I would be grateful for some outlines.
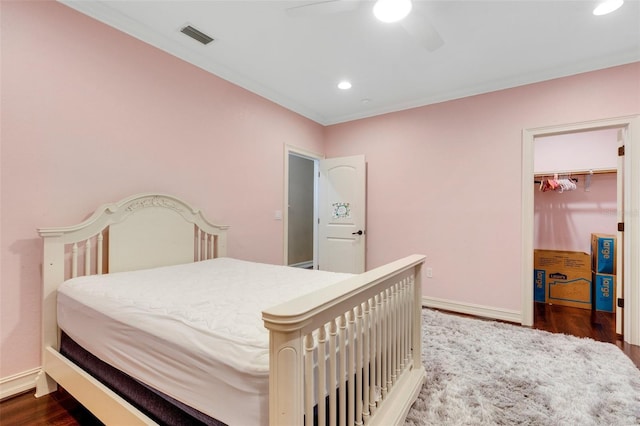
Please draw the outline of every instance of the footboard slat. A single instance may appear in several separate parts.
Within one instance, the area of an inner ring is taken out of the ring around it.
[[[363,425],[363,371],[364,367],[363,358],[363,341],[366,331],[363,327],[363,318],[362,303],[355,308],[355,335],[359,337],[356,340],[355,363],[355,416],[354,425]]]
[[[388,365],[389,361],[388,338],[389,319],[388,318],[388,289],[385,289],[380,300],[380,311],[381,315],[379,320],[381,327],[381,346],[380,344],[381,367],[380,390],[382,398],[385,398],[387,394],[387,374],[389,370]]]
[[[339,327],[338,331],[339,341],[339,349],[338,353],[339,363],[339,372],[338,381],[339,385],[338,392],[338,407],[337,411],[339,420],[339,426],[346,426],[346,413],[344,409],[346,405],[346,376],[347,372],[346,367],[346,334],[347,322],[344,314],[341,314],[339,321]]]
[[[355,424],[355,386],[356,377],[355,364],[355,354],[357,342],[356,341],[356,337],[355,318],[355,314],[352,308],[348,313],[348,337],[347,366],[347,406],[347,424],[351,425]]]
[[[367,423],[368,420],[371,413],[370,408],[370,396],[372,387],[370,382],[371,374],[370,376],[371,360],[371,343],[373,335],[373,330],[371,327],[371,318],[370,301],[365,301],[363,304],[364,307],[363,312],[363,330],[367,330],[369,332],[364,333],[363,342],[363,391],[362,411],[363,423]]]
[[[314,341],[312,335],[307,335],[305,338],[305,382],[304,380],[305,388],[305,426],[313,426],[314,414],[313,416],[314,399],[313,376],[314,372],[313,365],[313,361]]]
[[[372,317],[372,324],[371,328],[372,334],[370,351],[371,357],[370,371],[371,373],[370,400],[369,406],[371,415],[375,414],[377,397],[380,391],[380,380],[381,374],[380,357],[381,347],[380,345],[381,325],[378,320],[379,316],[379,309],[378,302],[379,294],[371,301]]]
[[[319,361],[326,359],[326,325],[320,327],[318,334],[318,380],[316,395],[326,395],[326,376],[327,372],[326,363]],[[320,403],[317,404],[318,408],[317,413],[318,425],[326,425],[326,404],[322,402],[319,398]]]
[[[337,419],[337,394],[336,390],[338,381],[337,376],[337,344],[336,346],[337,338],[337,327],[336,320],[334,319],[330,321],[329,330],[330,339],[329,372],[330,372],[329,379],[329,391],[328,389],[329,397],[328,401],[329,409],[329,422],[330,426],[335,426]]]
[[[270,425],[352,425],[401,424],[425,379],[424,368],[421,364],[421,337],[419,332],[421,319],[421,299],[420,272],[424,257],[415,255],[354,277],[333,286],[275,307],[263,312],[263,320],[271,335],[270,364]],[[302,390],[303,395],[295,395],[296,389]],[[283,357],[284,352],[291,356]]]
[[[399,337],[397,327],[398,292],[397,291],[398,284],[395,284],[390,291],[391,296],[390,301],[390,328],[391,346],[390,344],[391,359],[389,376],[388,387],[390,388],[397,379],[398,352],[397,341]]]

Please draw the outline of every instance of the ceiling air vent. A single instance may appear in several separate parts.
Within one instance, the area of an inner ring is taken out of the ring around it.
[[[189,25],[187,25],[181,29],[181,32],[192,38],[205,45],[209,43],[215,39],[209,36]]]

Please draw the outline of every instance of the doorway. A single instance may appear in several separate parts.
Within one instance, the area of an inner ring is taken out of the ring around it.
[[[285,265],[310,269],[317,269],[318,261],[318,241],[317,230],[318,214],[317,209],[318,199],[318,190],[317,179],[320,155],[287,146],[285,150],[285,180],[284,245],[284,257]]]
[[[618,149],[621,144],[620,129],[615,127],[599,130],[581,131],[534,138],[534,267],[536,279],[534,320],[536,324],[548,317],[562,323],[583,314],[590,320],[584,323],[583,328],[616,330],[616,315],[622,312],[616,305],[615,301],[622,293],[621,273],[617,275],[615,257],[622,259],[622,242],[617,235],[617,221],[618,202],[622,194],[618,187],[619,174],[624,171],[618,169]],[[593,266],[591,262],[592,237],[598,237],[598,241],[607,241],[607,265],[601,261],[597,270],[599,286],[592,282]],[[579,338],[595,331],[579,329]],[[622,334],[622,328],[618,327],[618,334]],[[623,323],[620,315],[619,327]]]
[[[284,195],[284,263],[288,265],[334,272],[361,273],[365,271],[366,247],[366,164],[364,155],[358,155],[325,159],[320,155],[289,146],[285,146]]]
[[[623,333],[625,342],[640,346],[640,266],[637,261],[640,256],[640,206],[640,189],[637,184],[640,180],[640,115],[626,117],[598,120],[590,122],[571,124],[523,130],[522,169],[522,245],[522,313],[521,324],[528,326],[533,325],[533,313],[534,309],[533,286],[534,212],[534,188],[531,183],[534,178],[534,140],[539,137],[594,130],[619,128],[626,149],[622,161],[624,169],[622,187],[622,205],[616,213],[622,217],[624,229],[622,244],[623,255],[621,272],[622,277],[624,306],[623,317]]]

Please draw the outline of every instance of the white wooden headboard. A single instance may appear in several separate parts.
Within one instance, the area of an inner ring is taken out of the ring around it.
[[[141,196],[136,196],[121,206],[118,220],[113,222],[109,228],[109,273],[185,263],[226,255],[226,227],[210,224],[200,212],[177,198],[164,195],[148,194]]]
[[[42,228],[38,231],[44,241],[44,269],[63,267],[70,256],[70,265],[63,279],[73,276],[141,269],[197,261],[226,255],[226,226],[215,225],[209,222],[198,209],[191,206],[179,198],[165,194],[145,193],[132,196],[118,202],[101,206],[86,220],[80,224],[66,227]],[[62,250],[61,245],[67,246]]]
[[[211,224],[199,210],[176,197],[164,194],[144,193],[126,198],[118,202],[101,206],[86,221],[73,226],[37,229],[44,242],[43,265],[43,349],[50,345],[58,349],[58,337],[56,305],[56,290],[64,280],[78,276],[133,270],[191,262],[226,256],[226,234],[228,227]]]

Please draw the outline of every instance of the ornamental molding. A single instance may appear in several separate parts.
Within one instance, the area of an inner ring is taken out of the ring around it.
[[[174,200],[158,196],[151,196],[145,198],[139,199],[132,202],[125,207],[125,212],[133,212],[142,209],[152,207],[156,207],[167,208],[175,211],[181,213],[185,211],[181,203],[178,203]]]

